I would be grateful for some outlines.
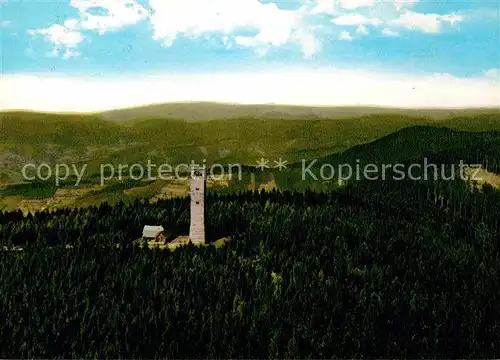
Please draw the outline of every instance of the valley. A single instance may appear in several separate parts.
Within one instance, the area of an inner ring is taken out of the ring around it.
[[[470,164],[481,163],[488,166],[488,157],[494,160],[500,147],[500,114],[495,112],[446,118],[415,118],[404,115],[374,115],[344,119],[275,120],[237,119],[190,122],[165,119],[135,120],[119,124],[102,120],[95,116],[58,115],[53,117],[41,114],[9,113],[0,115],[0,123],[6,131],[0,137],[0,148],[9,150],[0,154],[0,211],[10,211],[20,208],[24,213],[47,209],[94,206],[104,202],[111,204],[142,198],[154,201],[187,195],[188,186],[185,180],[131,180],[132,172],[128,173],[130,165],[144,166],[148,163],[173,165],[206,160],[208,168],[213,164],[244,166],[241,179],[230,178],[228,173],[208,183],[208,189],[222,193],[238,191],[306,190],[327,191],[346,184],[337,177],[322,182],[304,176],[301,162],[313,163],[311,173],[320,174],[322,166],[336,166],[347,164],[353,167],[358,163],[379,165],[413,161],[420,162],[426,158],[452,163],[460,159]],[[78,177],[66,169],[60,182],[53,175],[44,181],[22,182],[23,160],[35,166],[45,163],[52,170],[63,164],[82,176]],[[114,170],[110,180],[102,181],[103,164]],[[260,158],[268,159],[270,168],[261,170],[255,167]],[[116,168],[124,164],[128,166],[121,181],[117,180]],[[281,169],[273,169],[273,160],[283,158],[285,166]],[[499,181],[493,176],[484,174],[486,181],[497,187]],[[492,160],[489,164],[490,170],[498,172],[500,164]],[[38,132],[36,138],[29,135]]]

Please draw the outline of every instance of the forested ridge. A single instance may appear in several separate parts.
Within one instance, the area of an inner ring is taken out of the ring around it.
[[[24,251],[0,251],[0,358],[35,357],[178,358],[429,357],[493,357],[500,352],[500,307],[500,244],[500,192],[490,187],[474,188],[460,180],[443,182],[429,181],[363,181],[331,193],[249,192],[224,195],[213,193],[208,196],[207,221],[209,241],[230,235],[233,241],[222,248],[189,246],[172,252],[139,248],[131,243],[140,236],[143,224],[156,223],[175,224],[179,233],[188,233],[189,199],[164,200],[153,204],[143,201],[37,213],[26,217],[19,212],[0,214],[0,245],[10,249],[19,245]]]
[[[407,114],[394,112],[328,118],[317,117],[267,118],[247,116],[209,121],[188,121],[165,118],[146,118],[117,123],[103,120],[99,115],[65,114],[46,114],[26,112],[0,112],[0,184],[14,184],[20,182],[21,169],[26,163],[73,164],[80,169],[87,164],[84,181],[95,182],[94,176],[99,176],[101,164],[141,164],[145,166],[148,160],[157,165],[167,162],[172,165],[205,160],[209,163],[253,165],[264,153],[268,159],[276,160],[281,157],[290,163],[333,156],[334,160],[343,151],[347,155],[368,149],[355,146],[382,140],[374,145],[383,149],[384,142],[403,138],[411,143],[402,151],[405,155],[434,144],[435,150],[450,146],[450,142],[459,145],[465,141],[469,143],[483,143],[483,134],[474,133],[499,131],[500,126],[500,113],[491,108],[489,112],[458,112],[454,115],[439,111],[441,115],[437,117],[418,115],[419,111],[411,111]],[[393,133],[413,127],[417,128],[395,136]],[[444,126],[448,131],[457,130],[447,133],[438,129]]]

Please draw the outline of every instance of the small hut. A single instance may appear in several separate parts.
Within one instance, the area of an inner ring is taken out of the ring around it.
[[[142,235],[143,239],[148,240],[152,240],[152,239],[156,240],[160,239],[163,235],[164,229],[162,226],[155,226],[145,225],[143,229],[143,233]]]

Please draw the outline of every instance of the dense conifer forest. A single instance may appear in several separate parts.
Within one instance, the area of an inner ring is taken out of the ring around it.
[[[492,357],[500,352],[500,293],[497,288],[500,283],[500,192],[486,185],[480,189],[460,180],[444,182],[430,181],[366,181],[353,184],[334,192],[246,192],[224,195],[213,193],[207,198],[208,236],[210,241],[229,235],[234,239],[223,248],[189,246],[172,251],[141,248],[132,244],[141,234],[142,225],[150,223],[176,224],[178,233],[188,233],[189,201],[184,198],[160,201],[153,204],[143,201],[37,213],[26,217],[20,212],[1,213],[0,218],[0,242],[8,251],[0,251],[0,358],[60,357],[107,358],[215,358],[438,357]],[[17,246],[23,251],[11,251]]]

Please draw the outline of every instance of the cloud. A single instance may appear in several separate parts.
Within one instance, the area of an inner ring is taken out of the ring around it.
[[[463,17],[458,15],[452,14],[441,15],[437,14],[429,14],[419,13],[407,10],[396,19],[390,23],[395,26],[403,27],[410,30],[417,30],[422,31],[426,33],[436,33],[440,32],[442,27],[443,23],[449,23],[453,25],[457,22],[461,22],[463,19]]]
[[[197,37],[205,33],[219,33],[225,35],[234,35],[236,43],[241,46],[254,48],[260,52],[264,52],[271,47],[284,45],[290,43],[297,43],[301,48],[305,57],[310,56],[317,48],[317,43],[312,32],[304,22],[305,13],[304,8],[293,10],[285,10],[280,8],[274,3],[263,3],[258,0],[165,0],[150,0],[150,6],[152,10],[151,20],[154,30],[154,39],[162,41],[165,46],[171,46],[179,35]],[[255,32],[255,35],[241,35],[241,32]]]
[[[500,82],[500,68],[492,68],[483,72],[484,76],[489,79],[499,82]]]
[[[349,9],[349,10],[366,7],[371,7],[375,5],[376,4],[375,0],[338,0],[339,6],[345,9]]]
[[[63,59],[68,59],[79,56],[79,52],[74,50],[78,44],[84,41],[83,31],[95,31],[101,34],[111,31],[117,30],[129,25],[132,25],[146,18],[149,14],[146,9],[133,0],[71,0],[70,5],[79,11],[80,17],[67,19],[63,24],[54,24],[46,28],[28,30],[28,34],[33,36],[40,35],[44,35],[46,39],[54,44],[54,47],[50,53],[50,56],[62,56]],[[101,14],[95,15],[91,11],[101,11]]]
[[[321,41],[317,38],[313,32],[302,29],[298,29],[294,34],[293,38],[296,42],[300,44],[300,45],[304,59],[309,59],[313,57],[316,53],[320,51],[321,47]]]
[[[251,47],[260,55],[265,54],[272,47],[277,47],[292,43],[296,44],[300,47],[305,58],[311,58],[320,48],[320,42],[315,36],[313,27],[305,23],[307,14],[305,6],[291,10],[280,9],[275,3],[263,3],[259,0],[149,0],[150,12],[133,0],[71,0],[70,5],[79,11],[80,17],[66,20],[63,25],[55,24],[50,27],[58,31],[64,31],[73,35],[79,34],[83,37],[80,32],[93,31],[102,34],[135,24],[148,17],[153,28],[153,39],[160,41],[167,47],[171,46],[180,34],[194,39],[206,34],[217,34],[226,45],[233,43],[243,47]],[[33,30],[31,34],[44,33],[46,29]],[[57,46],[57,39],[50,37]]]
[[[359,14],[346,14],[333,19],[332,22],[337,25],[349,26],[368,25],[378,26],[382,23],[380,19],[376,18],[369,18],[363,15]]]
[[[360,10],[358,11],[373,9],[377,9],[390,10],[395,9],[398,11],[414,6],[420,0],[315,0],[311,8],[310,14],[314,15],[317,14],[327,14],[336,15],[341,13],[346,10]]]
[[[310,7],[310,16],[321,14],[326,15],[332,15],[331,23],[341,28],[356,26],[358,34],[367,35],[369,26],[377,27],[384,25],[383,34],[387,36],[397,36],[402,29],[417,31],[421,31],[427,33],[440,33],[444,24],[454,25],[464,20],[466,15],[453,13],[447,14],[427,14],[409,10],[419,2],[418,0],[315,0]]]
[[[340,34],[340,35],[339,39],[342,40],[349,41],[353,40],[353,38],[349,32],[347,31],[342,31]]]
[[[439,108],[498,107],[500,84],[484,78],[461,78],[446,74],[417,75],[399,74],[383,71],[369,71],[360,69],[324,68],[311,70],[284,68],[273,71],[256,71],[245,73],[159,74],[148,76],[131,76],[114,80],[25,76],[5,74],[0,83],[0,92],[5,95],[0,98],[0,109],[26,109],[44,111],[98,111],[115,108],[144,105],[155,103],[185,101],[212,101],[248,104],[261,104],[270,103],[300,105],[353,106],[373,105],[378,106]]]
[[[80,52],[69,49],[67,49],[64,51],[63,58],[65,59],[69,59],[73,57],[77,57],[81,55],[81,53]]]
[[[420,0],[393,0],[394,4],[394,5],[398,11],[403,9],[406,7],[411,7],[415,5]]]
[[[0,21],[0,28],[4,28],[9,26],[11,23],[11,22],[7,20],[4,20]]]
[[[310,15],[325,14],[335,14],[337,11],[337,7],[338,3],[337,0],[317,0],[316,4],[314,5],[310,11]]]
[[[79,25],[81,29],[96,31],[103,35],[106,32],[123,28],[123,27],[135,24],[148,17],[149,13],[145,8],[133,0],[71,0],[70,5],[78,10],[80,15]],[[101,10],[103,14],[95,15],[90,11],[99,9]]]
[[[55,57],[63,52],[63,58],[67,59],[80,55],[75,51],[73,49],[84,40],[84,36],[78,31],[64,25],[55,24],[47,28],[39,29],[31,29],[27,31],[29,35],[35,36],[40,35],[44,36],[45,39],[53,43],[54,46],[50,54]]]
[[[332,15],[337,14],[343,10],[354,10],[360,8],[367,8],[375,6],[377,2],[374,0],[316,0],[309,12],[311,15],[322,14],[330,14]]]
[[[57,57],[59,56],[66,60],[75,57],[77,57],[81,55],[81,53],[77,51],[70,48],[61,48],[55,47],[46,55],[53,57]]]
[[[389,37],[398,37],[400,35],[399,33],[395,31],[390,29],[391,28],[386,28],[382,29],[382,34]]]
[[[79,23],[77,19],[69,19],[65,21],[64,24],[65,27],[71,30],[77,30],[80,28]]]
[[[495,22],[496,25],[500,20],[500,10],[490,7],[472,7],[474,8],[465,9],[458,12],[457,14],[461,16],[466,20],[471,23],[476,23]]]
[[[231,40],[229,37],[230,36],[224,35],[222,38],[222,42],[224,46],[227,50],[231,49],[232,45]]]
[[[368,35],[369,33],[369,32],[365,25],[359,25],[356,30],[357,33],[361,35]]]
[[[454,24],[462,21],[465,17],[454,14],[425,14],[408,10],[420,0],[301,0],[293,2],[294,6],[282,7],[285,2],[274,0],[205,0],[140,0],[149,3],[148,9],[136,0],[70,0],[70,5],[78,10],[79,16],[66,19],[63,24],[54,24],[46,28],[30,30],[31,35],[44,35],[46,39],[53,42],[58,51],[53,52],[67,59],[77,56],[76,46],[84,40],[87,32],[107,33],[148,20],[153,30],[152,38],[166,47],[171,47],[180,35],[192,39],[208,36],[217,38],[214,44],[224,44],[225,49],[237,47],[253,49],[258,56],[265,56],[271,48],[294,44],[300,49],[304,58],[310,59],[321,50],[323,39],[334,30],[342,40],[353,40],[350,27],[356,27],[356,34],[365,36],[371,33],[369,27],[384,27],[382,34],[388,36],[397,36],[403,29],[434,33],[440,32],[444,24]]]

